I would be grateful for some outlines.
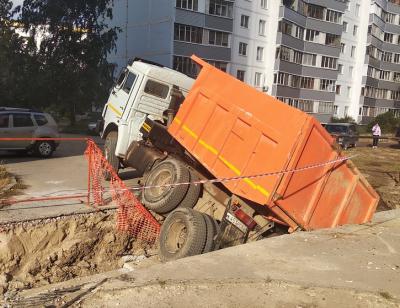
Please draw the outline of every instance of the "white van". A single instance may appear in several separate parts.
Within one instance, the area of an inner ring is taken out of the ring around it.
[[[172,88],[177,88],[185,97],[194,83],[193,79],[181,73],[149,61],[139,59],[135,59],[122,72],[112,90],[108,101],[104,108],[102,116],[103,116],[104,124],[101,137],[106,140],[105,145],[105,156],[116,172],[120,168],[127,154],[128,149],[132,142],[142,140],[142,133],[139,131],[147,117],[156,121],[164,121],[163,114],[168,108],[170,104]]]

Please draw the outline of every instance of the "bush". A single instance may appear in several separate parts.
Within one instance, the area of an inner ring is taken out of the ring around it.
[[[371,130],[375,123],[378,123],[381,128],[383,134],[384,133],[393,133],[397,130],[395,129],[400,126],[400,118],[395,118],[394,113],[389,111],[385,113],[378,116],[368,124],[368,131],[371,132]]]
[[[332,123],[352,123],[356,124],[356,122],[352,117],[348,116],[347,116],[343,118],[340,118],[332,117],[331,120]]]

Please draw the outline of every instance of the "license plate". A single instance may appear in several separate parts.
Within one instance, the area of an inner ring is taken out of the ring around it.
[[[244,224],[238,219],[235,216],[228,212],[226,216],[226,220],[233,224],[236,227],[241,231],[244,233],[248,232],[247,231],[247,226]]]

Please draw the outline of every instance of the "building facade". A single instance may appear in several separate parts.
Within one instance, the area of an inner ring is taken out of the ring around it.
[[[362,123],[368,123],[373,117],[390,110],[400,117],[400,0],[237,0],[233,1],[217,0],[136,0],[134,6],[130,0],[116,0],[113,23],[121,28],[116,54],[110,56],[110,60],[123,67],[129,58],[140,57],[155,61],[195,77],[198,69],[189,58],[194,53],[224,71],[262,91],[277,97],[284,102],[315,116],[322,122],[329,122],[332,117],[351,117]]]

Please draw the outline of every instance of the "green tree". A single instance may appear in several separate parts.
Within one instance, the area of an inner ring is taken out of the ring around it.
[[[0,0],[1,42],[10,42],[4,48],[0,47],[0,63],[9,62],[7,69],[0,76],[0,94],[2,98],[7,97],[3,102],[11,106],[23,106],[42,108],[53,106],[59,111],[70,114],[72,123],[76,112],[88,110],[92,104],[99,105],[104,103],[108,95],[108,91],[112,84],[114,66],[107,61],[107,56],[115,47],[115,42],[117,38],[118,28],[110,28],[107,23],[112,17],[112,8],[113,0],[25,0],[22,6],[16,9],[17,15],[11,11],[11,3],[7,0]],[[12,19],[17,20],[17,25],[27,34],[22,37],[15,33],[15,23]]]
[[[368,129],[370,132],[374,124],[378,123],[381,128],[383,134],[384,133],[391,133],[395,132],[396,128],[400,126],[400,119],[395,117],[393,112],[390,111],[385,113],[378,116],[367,125]]]

